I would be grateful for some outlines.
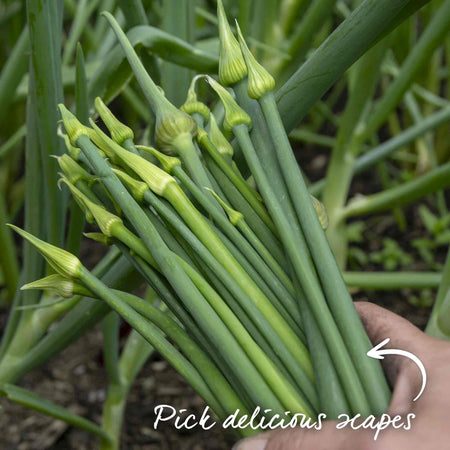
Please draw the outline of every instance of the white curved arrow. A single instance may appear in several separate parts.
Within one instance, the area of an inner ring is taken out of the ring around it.
[[[384,355],[397,355],[404,356],[410,359],[416,363],[421,372],[422,376],[422,386],[420,391],[413,401],[416,401],[422,394],[426,386],[427,380],[427,376],[425,368],[422,362],[418,357],[411,353],[403,350],[395,349],[382,349],[383,346],[387,344],[390,340],[390,338],[387,338],[367,352],[367,356],[377,359],[384,359]]]

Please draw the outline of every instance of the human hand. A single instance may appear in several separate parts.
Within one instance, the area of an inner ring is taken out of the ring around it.
[[[426,335],[405,319],[385,309],[370,303],[359,302],[355,304],[369,337],[374,345],[389,337],[390,341],[385,348],[392,348],[406,350],[416,355],[423,363],[427,371],[427,385],[424,392],[418,400],[413,402],[421,387],[423,377],[417,367],[410,359],[400,356],[386,356],[382,363],[389,382],[393,389],[393,396],[387,413],[391,416],[400,415],[405,418],[410,412],[416,414],[410,431],[398,430],[391,427],[383,431],[375,442],[373,430],[367,429],[352,430],[351,428],[336,429],[336,421],[324,422],[321,431],[298,428],[263,433],[236,443],[235,450],[391,450],[441,450],[450,448],[450,429],[447,416],[450,409],[450,343],[439,340]]]

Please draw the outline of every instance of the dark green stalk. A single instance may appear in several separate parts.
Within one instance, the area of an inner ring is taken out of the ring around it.
[[[283,264],[284,259],[280,250],[280,243],[271,231],[261,219],[258,214],[254,211],[252,207],[241,194],[237,188],[231,183],[228,178],[220,169],[210,157],[206,156],[205,159],[211,172],[223,190],[226,198],[233,207],[238,211],[242,211],[246,220],[257,235],[261,241],[265,242],[271,252],[277,259],[280,264]]]
[[[210,251],[214,253],[215,257],[232,276],[236,282],[258,306],[260,310],[275,329],[291,353],[296,356],[301,364],[305,364],[305,355],[301,348],[301,342],[288,326],[280,315],[267,298],[245,271],[230,253],[219,238],[214,234],[206,221],[191,203],[187,197],[177,184],[171,183],[166,186],[163,194],[170,202],[195,234]]]
[[[299,309],[302,315],[303,321],[303,326],[308,339],[308,344],[312,360],[315,376],[316,388],[319,399],[320,411],[327,414],[328,420],[336,420],[340,414],[350,413],[349,403],[346,399],[345,394],[329,353],[325,342],[317,325],[317,323],[305,299],[305,297],[296,277],[294,275],[294,284],[297,294]]]
[[[248,264],[248,262],[245,257],[233,243],[228,238],[224,233],[212,224],[211,225],[212,229],[236,261],[243,267],[245,267],[249,276],[255,283],[280,314],[300,340],[305,344],[304,334],[299,325],[300,319],[299,313],[298,311],[291,317],[279,298],[270,290],[266,282],[252,266]]]
[[[212,184],[208,176],[204,166],[200,159],[200,157],[197,152],[197,150],[190,138],[180,140],[176,145],[177,151],[191,177],[196,183],[200,187],[206,187],[213,189]]]
[[[303,398],[297,394],[282,375],[278,373],[272,363],[261,350],[254,341],[238,319],[218,295],[201,276],[188,264],[184,262],[181,258],[177,258],[186,273],[189,277],[196,285],[227,326],[272,390],[277,396],[286,409],[298,412],[305,412],[308,416],[312,416],[312,412],[304,402]],[[302,385],[314,401],[315,397],[313,390],[307,389],[307,382]],[[168,335],[172,338],[177,342],[174,335]],[[143,313],[140,308],[139,312]],[[158,322],[156,326],[160,326]]]
[[[5,278],[5,281],[7,293],[7,301],[8,303],[12,302],[17,288],[19,276],[19,268],[15,245],[11,231],[6,225],[9,221],[6,203],[5,192],[0,188],[0,267]]]
[[[30,63],[30,71],[29,86],[31,94],[27,100],[27,116],[26,120],[27,132],[25,147],[25,205],[24,212],[25,216],[24,223],[26,230],[36,236],[42,235],[42,221],[44,213],[43,187],[42,176],[42,168],[39,145],[39,134],[37,118],[36,99],[34,94],[35,86],[35,80],[33,71]],[[39,278],[42,276],[43,266],[42,259],[36,251],[28,242],[24,242],[23,247],[23,269],[24,277],[23,281],[27,283]],[[36,303],[39,297],[39,293],[30,291],[23,293],[22,300],[23,305],[28,305]],[[17,311],[12,311],[11,316],[15,315]]]
[[[283,361],[288,369],[294,377],[299,380],[302,386],[307,386],[308,382],[305,373],[310,374],[308,367],[303,364],[303,370],[301,370],[296,362],[299,358],[299,356],[294,360],[286,346],[275,331],[275,327],[271,323],[272,321],[267,319],[253,302],[252,298],[247,295],[244,289],[237,284],[233,278],[218,261],[208,250],[167,207],[148,191],[143,197],[177,230],[200,257],[208,267],[210,267],[225,286],[246,311],[251,319],[267,339]]]
[[[135,26],[142,25],[148,25],[149,23],[145,10],[141,0],[119,0],[118,3],[119,6],[122,10],[126,19],[127,24],[127,28],[131,28]]]
[[[357,314],[352,301],[330,248],[316,212],[312,204],[310,195],[292,150],[281,120],[272,92],[268,92],[259,101],[262,109],[276,149],[279,163],[309,248],[329,306],[346,346],[350,353],[355,367],[369,399],[372,410],[378,413],[385,412],[389,403],[390,394],[388,386],[379,363],[365,356],[371,348],[371,344]]]
[[[246,408],[242,402],[236,395],[227,381],[210,359],[204,352],[188,335],[179,325],[164,313],[146,301],[125,292],[114,291],[117,295],[135,310],[157,327],[173,341],[199,372],[205,380],[223,408],[224,414],[233,414],[238,408],[241,414],[246,414]]]
[[[61,155],[63,152],[61,139],[57,137],[57,105],[63,98],[63,93],[61,77],[61,61],[59,47],[55,47],[60,41],[61,25],[56,8],[59,3],[51,0],[27,0],[27,9],[31,54],[31,63],[35,78],[36,105],[37,115],[36,120],[39,131],[39,139],[41,154],[42,171],[40,175],[44,180],[46,206],[45,211],[46,220],[45,222],[48,241],[56,245],[62,244],[64,231],[65,213],[65,200],[57,189],[57,162],[49,155]]]
[[[161,298],[171,311],[185,327],[195,339],[204,349],[208,348],[207,341],[198,326],[195,322],[192,317],[183,307],[181,302],[171,288],[160,274],[145,261],[137,255],[131,255],[130,251],[126,245],[121,243],[117,245],[125,255],[130,263],[132,263],[141,274],[144,279],[149,283],[161,297]]]
[[[194,43],[195,14],[194,11],[194,4],[192,0],[163,0],[163,17],[162,26],[163,30],[190,43]],[[185,68],[181,68],[169,62],[165,62],[163,71],[164,73],[163,78],[164,82],[163,86],[167,96],[172,103],[179,107],[184,103],[185,97],[189,87],[191,76],[191,72]]]
[[[324,338],[342,383],[352,411],[366,415],[370,414],[370,408],[360,381],[352,361],[348,353],[340,333],[328,308],[320,286],[308,263],[304,261],[305,255],[301,255],[298,250],[291,226],[284,215],[282,208],[276,197],[264,172],[249,136],[248,129],[245,125],[238,125],[233,128],[233,132],[237,138],[246,158],[248,164],[254,176],[271,215],[279,231],[287,252],[291,260],[293,267],[307,298],[309,305]]]
[[[116,312],[112,311],[105,316],[105,317],[102,321],[103,345],[103,355],[107,374],[110,385],[121,385],[121,380],[118,363],[119,363],[119,339],[120,317]]]

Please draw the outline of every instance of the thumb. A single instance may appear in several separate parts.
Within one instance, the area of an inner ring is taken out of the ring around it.
[[[349,428],[336,429],[337,421],[328,421],[323,424],[322,429],[318,430],[312,429],[292,428],[284,430],[279,430],[265,433],[240,441],[232,450],[300,450],[304,449],[327,450],[360,450],[367,447],[373,440],[369,431],[364,429],[353,430]]]

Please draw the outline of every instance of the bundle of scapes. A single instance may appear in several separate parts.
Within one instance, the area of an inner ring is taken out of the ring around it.
[[[251,54],[237,26],[239,41],[231,31],[220,0],[218,8],[220,39],[220,82],[204,76],[225,109],[221,131],[218,118],[196,97],[196,85],[203,77],[194,79],[182,109],[175,108],[151,79],[114,17],[105,14],[120,43],[156,119],[154,147],[136,145],[132,130],[117,120],[100,98],[95,101],[96,110],[109,131],[109,137],[92,119],[87,127],[60,104],[69,153],[57,158],[63,173],[60,183],[67,187],[90,223],[97,224],[100,232],[88,236],[119,249],[167,305],[166,313],[126,292],[113,290],[88,271],[76,257],[19,230],[22,235],[38,248],[58,274],[25,286],[29,289],[55,289],[61,294],[68,285],[71,292],[101,300],[118,313],[184,376],[221,420],[238,411],[238,416],[248,415],[259,406],[266,419],[302,414],[313,419],[322,412],[331,420],[341,413],[369,415],[385,412],[391,395],[379,363],[365,356],[371,347],[325,237],[326,213],[322,205],[308,193],[285,132],[273,97],[274,80]],[[281,179],[272,180],[261,163],[260,143],[249,134],[253,125],[271,139]],[[258,189],[243,177],[234,161],[231,142],[234,138],[250,169]],[[247,105],[255,100],[260,120],[254,122],[240,104]],[[285,189],[282,202],[272,187]],[[244,436],[255,432],[249,427],[241,430]]]

